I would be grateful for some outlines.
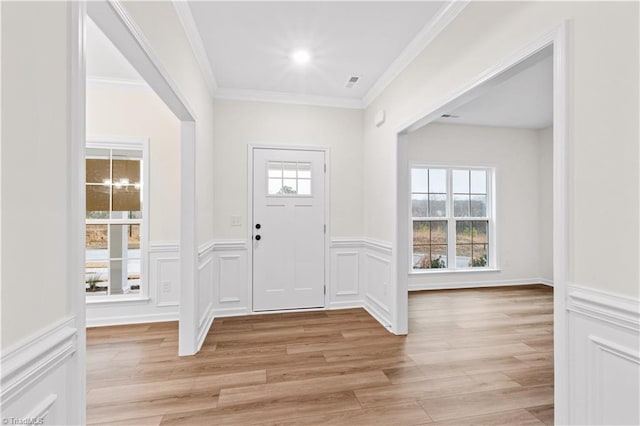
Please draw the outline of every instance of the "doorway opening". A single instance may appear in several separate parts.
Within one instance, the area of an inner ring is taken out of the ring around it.
[[[548,154],[553,157],[545,171],[546,178],[551,180],[552,194],[546,193],[552,211],[549,216],[553,233],[545,235],[547,247],[551,247],[551,278],[547,284],[553,283],[553,390],[556,422],[565,423],[567,418],[567,354],[566,309],[565,304],[568,236],[567,197],[567,68],[567,28],[562,25],[482,74],[468,85],[425,110],[424,114],[402,126],[397,130],[396,183],[396,223],[394,261],[396,284],[393,324],[395,334],[407,334],[410,330],[408,303],[408,290],[420,281],[440,283],[432,288],[480,287],[496,281],[504,254],[499,245],[505,243],[501,235],[502,221],[519,219],[505,216],[504,209],[496,208],[504,196],[495,186],[504,177],[500,167],[480,161],[464,152],[445,159],[438,155],[450,148],[442,131],[451,123],[464,108],[522,72],[547,58],[553,68],[552,113],[553,128],[546,127],[544,136],[550,139]],[[440,147],[427,151],[417,164],[412,157],[412,139],[439,135]],[[412,168],[420,170],[415,174],[426,174],[428,180],[419,187],[412,185]],[[485,167],[485,179],[473,179],[471,173],[475,167]],[[437,189],[439,170],[444,170],[442,192]],[[470,272],[476,277],[467,285],[461,276]],[[430,188],[428,177],[433,168],[435,188]],[[414,232],[414,217],[421,226]],[[453,176],[455,171],[461,172],[457,183]],[[532,277],[528,284],[538,281],[540,276]],[[417,217],[413,215],[415,208],[419,211]],[[482,255],[473,257],[475,251]],[[540,202],[536,195],[535,204]]]

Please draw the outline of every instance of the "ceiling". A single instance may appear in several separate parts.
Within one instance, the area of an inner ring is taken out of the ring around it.
[[[86,40],[87,50],[86,70],[88,79],[94,81],[120,81],[130,83],[146,84],[141,76],[99,28],[91,19],[87,19],[86,28]]]
[[[201,62],[206,61],[215,82],[217,92],[229,94],[272,93],[325,97],[360,101],[418,35],[435,22],[449,6],[450,2],[439,1],[297,2],[208,2],[190,1],[187,8],[176,6],[188,34],[192,23],[198,32],[191,31],[190,38],[192,45],[201,45]],[[311,62],[305,66],[295,65],[290,58],[292,51],[299,48],[308,49],[312,57]],[[351,75],[361,77],[353,89],[344,86]]]
[[[550,49],[548,54],[539,61],[496,86],[485,94],[447,113],[459,117],[443,118],[435,121],[443,123],[536,129],[549,127],[553,121],[553,60]]]

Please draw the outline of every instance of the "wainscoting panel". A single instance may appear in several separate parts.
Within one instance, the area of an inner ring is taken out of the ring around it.
[[[38,333],[9,348],[2,353],[1,402],[3,424],[38,424],[49,425],[76,424],[79,420],[72,417],[75,413],[71,396],[71,384],[77,371],[85,366],[78,366],[76,352],[77,331],[74,317],[67,317]]]
[[[364,305],[365,309],[385,327],[390,328],[391,322],[391,312],[390,308],[392,299],[391,289],[392,269],[391,261],[392,259],[392,249],[390,244],[371,240],[363,240],[363,270],[362,274],[365,291],[365,296]]]
[[[172,321],[177,321],[179,313],[180,285],[180,255],[178,242],[150,242],[144,259],[143,272],[147,274],[147,280],[142,284],[148,286],[146,297],[142,297],[138,300],[95,302],[88,298],[86,322],[87,327],[119,325],[153,322]]]
[[[570,394],[570,420],[572,424],[599,425],[621,425],[640,424],[640,410],[638,406],[640,399],[640,300],[577,286],[570,286],[568,295],[569,324]]]
[[[149,260],[150,258],[149,279],[155,288],[156,296],[156,306],[160,307],[167,306],[179,306],[180,294],[180,265],[179,252],[174,254],[160,253],[150,253]]]
[[[243,241],[223,241],[214,243],[214,256],[215,271],[213,284],[214,298],[214,309],[217,316],[244,315],[250,313],[250,309],[248,305],[248,260],[246,243]]]
[[[196,299],[197,316],[199,323],[197,336],[198,346],[198,350],[202,345],[214,319],[214,277],[215,273],[214,252],[214,242],[210,242],[200,247],[198,251],[198,269],[196,287]]]
[[[361,291],[361,263],[363,248],[363,244],[362,240],[333,240],[330,250],[330,279],[328,283],[328,308],[362,307],[363,295]]]

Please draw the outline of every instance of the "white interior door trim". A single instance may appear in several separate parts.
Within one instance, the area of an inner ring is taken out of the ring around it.
[[[84,275],[84,170],[86,65],[85,22],[88,15],[92,18],[181,122],[180,161],[180,271],[181,281],[179,335],[179,355],[192,355],[198,351],[196,310],[197,262],[195,193],[195,175],[196,116],[177,86],[156,55],[147,39],[120,2],[116,0],[102,0],[91,2],[74,2],[71,7],[73,20],[71,69],[72,75],[71,147],[70,194],[72,240],[70,274],[73,282]],[[80,285],[70,285],[73,312],[78,319],[78,330],[84,330],[86,325],[84,293]],[[77,372],[83,396],[86,389],[84,363],[81,370]],[[84,359],[86,351],[84,337],[79,344],[80,355]],[[84,396],[76,401],[84,407],[86,403]]]
[[[252,248],[253,236],[253,207],[254,149],[261,149],[286,150],[310,151],[317,151],[324,152],[326,168],[326,173],[324,174],[325,194],[324,207],[325,205],[325,217],[326,229],[324,245],[324,257],[325,289],[328,285],[328,281],[330,276],[330,257],[331,233],[331,204],[330,206],[331,194],[330,178],[331,170],[331,161],[330,148],[325,146],[258,144],[247,144],[247,151],[247,230],[247,241],[249,245],[248,254],[248,265],[247,284],[248,304],[251,308],[251,312],[254,312],[253,305],[253,252]],[[329,303],[329,292],[325,290],[324,299],[324,307],[319,310],[324,310],[328,309]],[[266,312],[259,312],[260,314],[269,313],[276,313],[281,311],[270,311]],[[282,312],[295,312],[299,310],[287,310]],[[305,311],[318,309],[303,309]]]
[[[392,292],[392,331],[397,334],[408,334],[408,274],[406,270],[409,243],[407,229],[409,217],[408,202],[409,191],[408,154],[408,133],[421,127],[440,117],[444,113],[484,93],[517,71],[543,49],[553,46],[554,75],[553,80],[553,201],[554,323],[554,364],[555,384],[554,391],[555,419],[557,424],[569,424],[569,369],[567,303],[567,288],[570,283],[569,270],[569,210],[568,201],[569,169],[569,111],[568,102],[569,80],[569,20],[563,23],[482,73],[461,88],[433,104],[395,130],[397,136],[394,165],[393,201],[396,205],[394,216],[393,264],[393,284],[395,288]]]

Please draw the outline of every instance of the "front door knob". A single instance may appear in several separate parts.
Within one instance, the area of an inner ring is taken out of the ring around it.
[[[261,236],[260,235],[256,235],[255,238],[255,239],[259,241],[261,238]]]

